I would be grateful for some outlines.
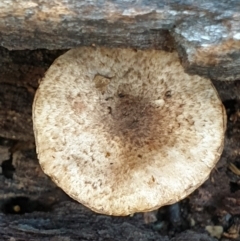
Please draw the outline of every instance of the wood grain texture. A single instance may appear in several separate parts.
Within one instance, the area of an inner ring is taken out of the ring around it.
[[[12,0],[2,0],[0,4],[0,40],[1,46],[11,49],[35,49],[39,48],[54,49],[65,49],[83,45],[104,45],[110,47],[152,48],[170,50],[174,47],[175,42],[186,71],[219,80],[232,80],[240,78],[240,45],[239,20],[240,2],[236,0],[204,0],[200,1],[188,0],[167,0],[163,1],[153,0],[106,0],[90,1],[80,0],[55,0],[51,1],[45,0],[38,1],[34,0],[23,0],[19,2]]]

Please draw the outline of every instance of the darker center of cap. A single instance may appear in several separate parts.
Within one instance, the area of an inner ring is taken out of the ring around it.
[[[165,123],[167,112],[162,111],[162,107],[157,107],[151,104],[150,100],[144,99],[121,93],[119,93],[116,97],[107,99],[107,109],[109,117],[108,116],[109,123],[106,127],[107,131],[112,135],[113,139],[116,137],[121,140],[124,146],[131,146],[131,148],[136,149],[140,148],[147,145],[149,146],[149,149],[153,149],[158,148],[161,143],[168,143],[170,138],[169,137],[169,130],[171,133],[171,130],[167,128],[168,122]]]

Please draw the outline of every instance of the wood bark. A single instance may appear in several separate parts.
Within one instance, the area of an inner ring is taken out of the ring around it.
[[[240,2],[236,0],[206,0],[202,1],[188,0],[167,0],[163,1],[133,0],[129,1],[121,0],[88,0],[55,0],[51,1],[45,0],[38,1],[30,0],[2,0],[0,4],[0,42],[2,46],[12,50],[45,48],[50,49],[65,49],[83,45],[104,45],[110,47],[152,48],[170,50],[176,46],[186,71],[219,80],[234,80],[240,78],[240,14]]]

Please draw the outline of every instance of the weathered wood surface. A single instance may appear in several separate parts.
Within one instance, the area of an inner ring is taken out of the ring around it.
[[[240,78],[240,0],[203,0],[199,1],[193,0],[113,0],[55,0],[51,1],[45,0],[40,1],[30,0],[0,0],[0,45],[9,49],[36,49],[40,48],[53,49],[62,49],[71,48],[82,45],[104,45],[113,47],[153,48],[171,50],[175,42],[184,66],[188,72],[195,73],[215,79],[222,80],[232,80]]]
[[[200,241],[218,241],[215,239],[210,237],[206,234],[202,234],[191,231],[178,235],[171,239],[166,236],[162,236],[152,229],[150,225],[145,225],[142,220],[142,215],[138,214],[133,217],[114,217],[98,215],[73,202],[62,202],[50,213],[36,212],[19,216],[0,214],[0,235],[2,241],[7,241],[11,240],[22,241],[28,240],[29,241],[88,241],[148,241]]]
[[[57,57],[65,51],[42,51],[38,50],[32,51],[9,51],[1,47],[0,48],[0,124],[0,136],[2,137],[16,140],[29,141],[33,140],[32,115],[31,109],[34,96],[39,80],[44,74],[47,69],[54,60]]]

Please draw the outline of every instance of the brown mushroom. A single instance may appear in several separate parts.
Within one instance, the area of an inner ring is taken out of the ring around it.
[[[222,153],[226,120],[225,111],[216,91],[210,80],[197,76],[191,76],[185,73],[179,61],[177,53],[168,53],[163,51],[149,50],[115,49],[83,47],[68,51],[57,59],[49,69],[41,82],[35,97],[33,108],[33,118],[38,157],[43,171],[72,198],[97,212],[112,215],[126,215],[137,212],[143,212],[153,210],[165,205],[174,203],[190,194],[206,180]]]

